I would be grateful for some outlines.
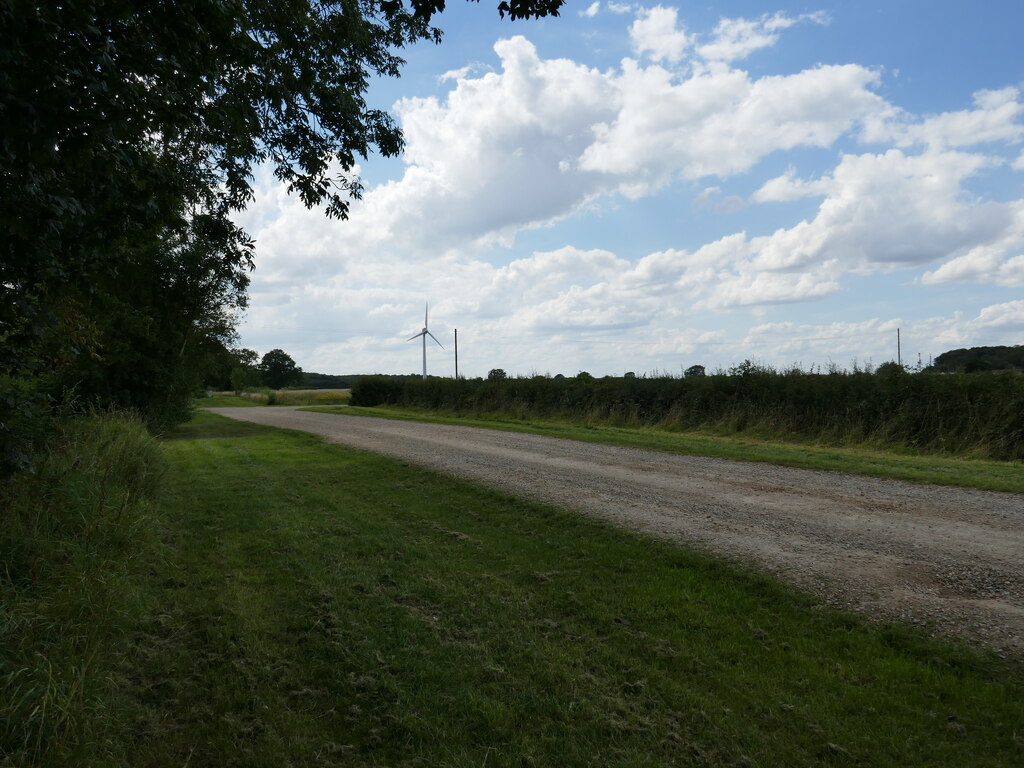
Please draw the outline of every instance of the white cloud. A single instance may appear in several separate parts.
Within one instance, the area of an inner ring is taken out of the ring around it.
[[[782,175],[765,182],[751,197],[752,202],[782,202],[795,200],[813,196],[827,195],[830,185],[828,180],[807,181],[796,178],[796,169],[791,167]]]
[[[595,17],[599,13],[600,9],[600,4],[599,0],[595,0],[592,4],[585,9],[586,10],[579,11],[579,15],[584,17],[591,18]]]
[[[896,317],[887,319],[875,318],[857,322],[841,321],[823,325],[783,322],[762,324],[750,328],[740,345],[760,356],[781,363],[802,363],[806,366],[816,363],[827,369],[827,363],[832,362],[841,368],[877,366],[883,362],[897,359],[896,333],[899,328],[904,365],[928,364],[929,359],[951,349],[973,346],[1020,344],[1020,332],[1024,329],[1024,301],[1018,300],[982,307],[975,317],[965,317],[962,312],[955,312],[948,316],[928,317],[917,320]]]
[[[786,76],[765,77],[753,81],[745,71],[729,70],[697,74],[678,83],[668,71],[656,66],[642,68],[627,59],[615,84],[622,100],[614,121],[595,125],[595,140],[580,156],[580,169],[618,176],[621,191],[634,198],[651,193],[677,173],[692,180],[708,176],[724,177],[744,172],[768,154],[801,146],[827,147],[864,117],[888,109],[885,101],[870,91],[879,76],[870,70],[853,65],[821,67]]]
[[[952,257],[935,270],[924,273],[921,278],[922,284],[931,285],[952,282],[986,283],[1004,287],[1024,287],[1024,199],[1013,203],[996,206],[1009,217],[1009,222],[992,237],[985,239],[962,254]]]
[[[1017,339],[1019,343],[1019,332],[1024,330],[1024,299],[1012,301],[989,306],[982,309],[973,324],[978,328],[989,329],[998,329],[1018,333]]]
[[[767,269],[791,268],[827,259],[838,260],[847,270],[866,271],[927,263],[954,255],[980,242],[988,242],[1003,235],[1012,222],[1012,212],[1002,205],[977,201],[965,195],[960,187],[965,179],[991,163],[983,156],[952,152],[908,156],[896,149],[881,154],[845,155],[831,177],[812,183],[815,192],[828,192],[814,219],[754,241],[757,265]],[[803,183],[791,179],[790,187],[799,190]],[[785,181],[775,191],[785,193]]]
[[[903,113],[879,114],[867,122],[863,137],[866,141],[892,143],[900,147],[924,146],[935,150],[974,146],[991,142],[1016,143],[1024,139],[1024,103],[1020,103],[1020,89],[1009,87],[998,90],[981,90],[974,94],[975,109],[941,113],[919,120],[914,116]]]
[[[985,170],[1007,161],[962,148],[1023,140],[1018,90],[978,91],[971,109],[922,118],[900,112],[877,94],[880,71],[855,64],[820,66],[780,76],[756,77],[727,63],[774,42],[779,31],[811,17],[770,16],[754,22],[722,21],[712,42],[698,48],[715,66],[673,67],[693,51],[693,40],[673,9],[660,7],[641,12],[630,31],[633,44],[648,60],[627,60],[604,72],[568,59],[544,59],[524,37],[497,42],[498,67],[471,65],[441,75],[448,84],[435,98],[404,99],[395,106],[407,138],[404,175],[370,190],[352,208],[350,222],[331,222],[287,196],[268,173],[260,176],[256,203],[240,218],[258,241],[259,253],[249,325],[268,345],[289,349],[306,368],[337,371],[417,370],[419,353],[403,340],[421,327],[423,300],[431,299],[431,328],[443,340],[460,327],[460,361],[471,374],[502,366],[510,371],[651,370],[674,356],[711,364],[733,348],[770,360],[818,362],[833,354],[842,363],[885,350],[894,319],[817,326],[764,324],[747,332],[750,316],[771,317],[780,304],[817,301],[841,292],[850,274],[896,273],[909,291],[953,281],[1008,287],[1024,286],[1024,201],[992,202],[966,192]],[[755,188],[752,203],[820,198],[816,212],[803,221],[766,218],[746,232],[720,229],[707,239],[629,259],[602,248],[576,248],[570,235],[530,251],[503,252],[524,229],[550,227],[616,193],[640,199],[680,179],[703,189],[693,204],[724,214],[744,203],[732,191]],[[934,352],[968,342],[995,343],[1020,321],[1019,301],[985,308],[975,319],[941,318],[918,322],[922,349]],[[796,169],[764,181],[758,164],[772,155],[801,147],[822,148],[835,168]],[[885,143],[868,154],[852,142],[856,137]],[[804,343],[799,338],[831,333],[837,341]],[[1011,166],[1024,172],[1024,153]]]
[[[715,30],[712,41],[696,47],[697,54],[708,61],[731,62],[745,58],[755,51],[775,44],[778,40],[778,33],[802,21],[809,21],[819,24],[828,24],[828,16],[822,12],[802,15],[794,18],[781,13],[765,15],[755,21],[742,18],[721,19]]]
[[[680,61],[692,43],[693,37],[687,34],[685,28],[679,28],[677,9],[669,7],[656,6],[649,9],[641,9],[636,19],[630,27],[629,32],[634,51],[641,56],[646,54],[654,61],[666,61],[673,63]]]
[[[501,70],[474,76],[467,68],[447,73],[456,85],[442,98],[401,99],[395,106],[407,139],[405,176],[369,191],[361,204],[353,207],[347,238],[366,247],[386,246],[406,252],[471,247],[494,242],[510,244],[518,231],[549,224],[567,216],[599,196],[616,190],[634,198],[650,194],[679,174],[684,178],[725,177],[746,171],[769,153],[801,146],[828,146],[864,116],[888,109],[886,103],[871,91],[878,74],[857,66],[822,67],[786,76],[751,79],[744,71],[730,70],[699,74],[680,81],[660,66],[624,61],[620,71],[601,72],[566,59],[542,59],[529,41],[517,37],[495,44]]]

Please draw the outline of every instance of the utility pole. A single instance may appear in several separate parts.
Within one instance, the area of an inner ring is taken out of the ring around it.
[[[457,381],[459,377],[458,368],[458,334],[457,327],[454,331],[455,339],[455,378]]]
[[[900,330],[901,329],[897,328],[897,341],[898,365],[902,366],[901,349],[901,345]]]

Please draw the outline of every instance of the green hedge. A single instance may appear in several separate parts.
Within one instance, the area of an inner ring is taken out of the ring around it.
[[[874,371],[813,373],[795,369],[783,371],[745,363],[724,374],[685,377],[555,378],[540,376],[499,380],[389,377],[363,377],[352,390],[352,404],[361,406],[390,405],[477,414],[498,414],[519,418],[552,418],[683,430],[700,429],[814,440],[838,444],[866,444],[893,445],[925,452],[969,454],[1004,460],[1024,460],[1024,375],[1011,371],[964,374],[911,373],[891,364]]]

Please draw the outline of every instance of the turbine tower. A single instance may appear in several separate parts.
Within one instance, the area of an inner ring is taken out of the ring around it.
[[[423,353],[422,351],[423,369],[422,378],[427,379],[426,350],[426,339],[428,335],[443,349],[445,348],[428,329],[428,303],[425,307],[424,326],[421,332],[407,339],[407,342],[422,336]]]

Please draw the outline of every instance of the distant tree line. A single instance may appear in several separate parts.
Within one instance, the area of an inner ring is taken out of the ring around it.
[[[1024,345],[1016,346],[987,346],[951,350],[940,354],[925,370],[929,372],[953,373],[957,372],[972,373],[984,371],[1013,370],[1024,370]]]
[[[362,376],[352,389],[352,405],[371,406],[383,404],[477,414],[499,414],[521,418],[544,417],[674,429],[706,429],[774,438],[814,439],[830,443],[875,443],[930,452],[970,452],[998,459],[1024,460],[1024,376],[1014,371],[947,374],[913,373],[892,362],[873,370],[810,372],[796,368],[780,370],[746,361],[728,370],[709,374],[689,370],[684,376],[562,377],[513,377],[496,375],[475,379]]]

